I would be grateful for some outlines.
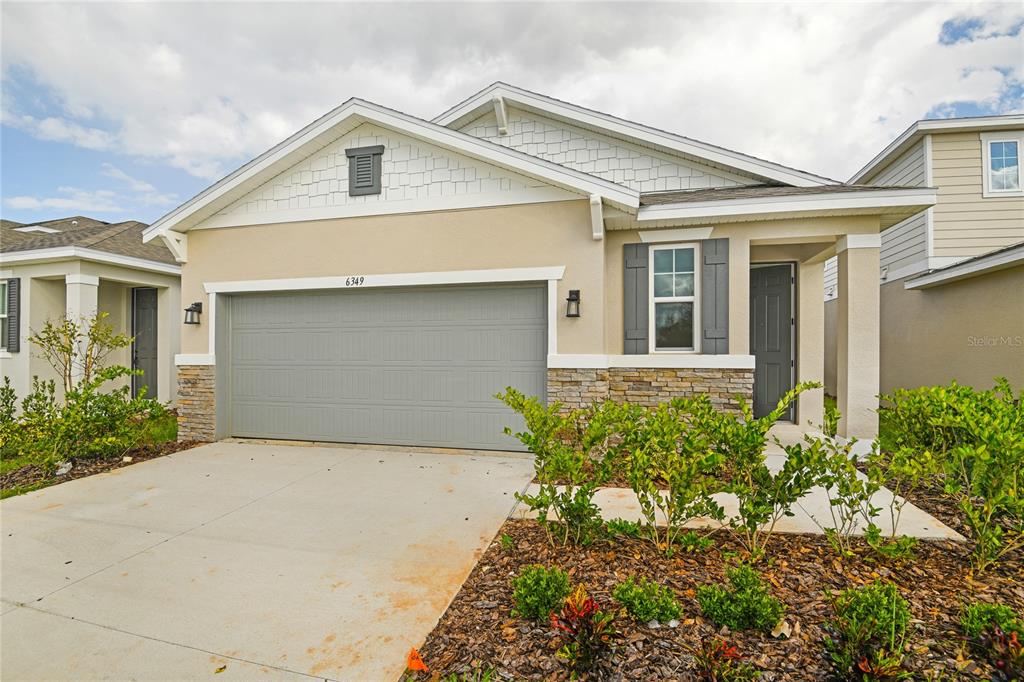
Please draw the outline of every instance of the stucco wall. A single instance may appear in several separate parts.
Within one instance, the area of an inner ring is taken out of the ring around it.
[[[1006,376],[1018,390],[1024,385],[1024,265],[924,290],[905,290],[902,281],[883,284],[881,288],[881,391],[888,392],[899,387],[946,384],[953,381],[979,388],[991,388],[996,376]]]

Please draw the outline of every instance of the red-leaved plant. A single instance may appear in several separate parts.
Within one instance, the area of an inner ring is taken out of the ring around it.
[[[1019,680],[1024,679],[1024,644],[1020,640],[1017,631],[1005,631],[998,626],[993,624],[982,633],[979,644],[996,672],[995,680]]]
[[[699,649],[694,650],[693,654],[699,679],[709,682],[745,682],[758,679],[758,672],[743,661],[745,657],[740,652],[737,646],[720,637],[716,637],[711,640],[705,640]]]
[[[551,626],[566,635],[567,640],[559,650],[557,655],[565,660],[572,671],[589,671],[595,668],[612,653],[619,636],[613,626],[613,615],[601,611],[597,602],[587,594],[586,587],[580,584],[566,600],[560,613],[551,613]]]

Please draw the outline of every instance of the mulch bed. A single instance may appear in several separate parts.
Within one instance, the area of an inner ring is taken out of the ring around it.
[[[137,448],[130,451],[125,455],[132,460],[126,463],[122,457],[108,459],[88,458],[72,458],[72,468],[68,473],[62,476],[48,475],[37,465],[28,465],[11,471],[0,477],[0,489],[5,491],[17,487],[34,486],[38,484],[51,485],[85,477],[163,456],[203,444],[201,441],[170,441],[164,443]]]
[[[617,608],[610,595],[615,584],[631,575],[644,575],[672,588],[685,609],[679,627],[654,629],[631,621],[626,614],[616,615],[616,628],[625,636],[604,679],[643,680],[694,679],[692,649],[718,633],[725,634],[762,674],[762,680],[823,680],[831,673],[822,644],[824,623],[832,612],[823,593],[866,584],[880,578],[895,583],[909,602],[914,618],[908,640],[907,664],[921,680],[930,671],[941,671],[947,679],[988,679],[983,663],[967,663],[957,623],[964,600],[998,601],[1024,610],[1024,562],[1018,554],[974,583],[969,577],[968,545],[946,542],[919,542],[915,561],[898,564],[876,559],[864,546],[853,559],[839,560],[821,535],[773,535],[766,560],[759,567],[787,608],[785,619],[793,628],[791,639],[776,639],[759,632],[724,632],[702,617],[694,592],[697,585],[724,581],[724,570],[739,547],[727,533],[717,535],[718,545],[707,552],[666,557],[647,540],[621,538],[585,547],[550,547],[541,526],[530,520],[508,520],[498,534],[511,536],[515,546],[507,550],[495,539],[420,650],[433,675],[494,668],[499,679],[568,680],[568,669],[554,654],[562,642],[550,626],[512,617],[511,579],[526,565],[537,563],[564,568],[575,583],[584,583],[605,610]],[[430,679],[430,674],[420,673],[418,679]]]

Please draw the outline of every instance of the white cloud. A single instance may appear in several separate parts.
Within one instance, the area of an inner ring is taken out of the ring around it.
[[[25,69],[60,98],[63,111],[42,120],[4,115],[38,136],[155,160],[212,181],[352,96],[360,96],[428,119],[492,81],[501,80],[669,130],[834,177],[846,178],[915,119],[966,100],[1005,110],[1021,109],[1020,101],[1007,101],[1006,92],[1021,85],[1022,13],[1017,4],[655,4],[581,5],[571,4],[193,4],[63,5],[4,3],[4,66]],[[954,17],[980,25],[952,44],[938,44],[944,23]],[[83,44],[103,46],[83,55]]]
[[[103,163],[101,167],[101,174],[123,182],[129,186],[133,191],[146,193],[155,191],[155,187],[148,182],[132,177],[112,164],[108,163]]]
[[[4,205],[11,209],[22,210],[55,210],[67,213],[110,213],[123,212],[123,208],[117,203],[117,196],[114,192],[106,190],[91,191],[72,187],[60,187],[57,191],[61,196],[40,197],[32,196],[17,196],[5,198]]]
[[[175,204],[177,200],[177,195],[172,193],[160,193],[155,186],[148,182],[132,176],[110,163],[102,163],[101,168],[101,174],[124,183],[135,194],[127,199],[130,204],[146,207],[155,206],[169,206]]]

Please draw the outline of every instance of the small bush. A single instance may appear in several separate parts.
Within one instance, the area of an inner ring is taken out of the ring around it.
[[[708,682],[751,682],[760,678],[760,674],[751,666],[743,662],[744,657],[736,645],[730,644],[723,638],[717,637],[711,640],[703,641],[700,648],[693,651],[696,670],[699,679]]]
[[[514,615],[524,618],[538,620],[545,620],[558,608],[570,593],[570,585],[568,575],[557,567],[549,569],[540,565],[534,565],[525,569],[513,582],[513,598],[515,602]]]
[[[992,666],[995,672],[994,680],[1019,680],[1024,678],[1024,644],[1021,640],[1024,636],[1024,623],[1016,612],[1010,607],[1000,604],[975,603],[968,606],[961,617],[961,626],[970,643],[972,649]]]
[[[779,622],[785,609],[782,602],[768,593],[768,588],[754,569],[746,564],[726,571],[731,586],[713,585],[700,586],[697,593],[702,612],[717,625],[726,626],[733,630],[754,629],[769,631]]]
[[[1024,636],[1024,625],[1018,615],[1011,607],[1001,604],[978,603],[967,605],[961,617],[961,627],[967,636],[973,638],[979,637],[988,628],[996,626],[1006,632],[1016,632],[1020,636]]]
[[[831,598],[835,616],[828,624],[831,635],[826,638],[826,647],[838,676],[844,679],[850,677],[870,680],[897,679],[907,676],[902,668],[902,651],[907,627],[911,617],[908,604],[893,584],[877,582],[871,585],[846,590]]]
[[[605,523],[605,527],[608,533],[613,536],[623,536],[639,538],[643,531],[643,527],[640,523],[618,518],[609,520]]]
[[[638,581],[631,577],[625,581],[618,584],[613,591],[613,597],[623,605],[631,616],[636,620],[643,623],[654,621],[665,623],[679,618],[682,610],[671,589],[665,587],[641,577]]]
[[[619,637],[613,625],[613,615],[600,611],[597,602],[588,595],[584,586],[580,584],[566,600],[560,613],[551,612],[551,625],[557,630],[568,635],[568,641],[558,650],[557,655],[568,663],[574,677],[576,673],[592,671],[607,662]]]

